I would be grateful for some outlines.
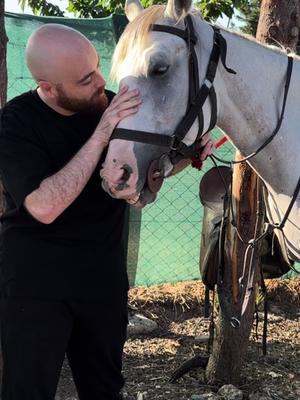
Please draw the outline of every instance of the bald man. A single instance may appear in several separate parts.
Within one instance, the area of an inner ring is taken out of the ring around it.
[[[80,400],[116,400],[121,398],[120,392],[123,385],[121,372],[123,346],[126,338],[128,281],[126,272],[124,223],[127,205],[122,201],[113,199],[102,190],[98,171],[113,129],[120,120],[136,112],[141,102],[137,92],[121,88],[117,96],[105,89],[105,81],[99,70],[99,56],[90,42],[79,32],[61,25],[49,24],[41,27],[30,36],[26,50],[26,62],[38,87],[11,100],[0,112],[0,169],[5,190],[6,209],[2,219],[1,248],[1,331],[4,362],[2,400],[47,400],[54,399],[64,357],[67,355]]]

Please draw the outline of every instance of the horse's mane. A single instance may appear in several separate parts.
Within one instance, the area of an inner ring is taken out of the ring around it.
[[[164,17],[175,18],[178,22],[187,15],[185,13],[179,18],[173,15],[169,15],[166,6],[162,5],[154,5],[144,10],[132,21],[127,25],[117,45],[113,56],[111,72],[110,74],[112,79],[116,81],[118,67],[122,64],[127,54],[129,49],[136,48],[138,52],[146,47],[147,39],[147,35],[151,29],[152,25],[160,19]],[[235,35],[258,44],[270,50],[283,54],[287,53],[285,49],[260,43],[255,38],[250,35],[243,34],[221,27],[221,29]],[[192,9],[191,14],[196,14],[200,16],[196,9]],[[300,56],[294,55],[295,60],[300,60]]]
[[[284,46],[278,42],[278,46],[260,42],[253,36],[250,34],[239,32],[236,31],[231,29],[225,28],[223,26],[219,26],[219,28],[223,31],[227,32],[234,35],[247,40],[274,52],[277,53],[285,55],[289,54],[289,55],[293,56],[294,59],[299,61],[300,60],[300,56],[299,56],[295,53],[294,52],[290,53],[288,51]]]

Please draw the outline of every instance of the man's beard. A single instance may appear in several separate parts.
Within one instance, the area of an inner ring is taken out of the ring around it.
[[[105,93],[104,89],[100,88],[88,99],[77,99],[67,96],[64,90],[61,85],[57,85],[56,87],[58,95],[57,100],[57,105],[62,108],[69,111],[76,113],[92,115],[98,115],[104,112],[108,105],[108,99]]]

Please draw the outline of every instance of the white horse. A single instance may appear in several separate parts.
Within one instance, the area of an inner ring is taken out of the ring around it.
[[[127,15],[130,21],[117,46],[114,57],[112,72],[121,85],[126,84],[131,88],[138,88],[143,101],[138,113],[122,121],[119,128],[146,132],[148,136],[159,137],[154,134],[172,135],[187,111],[189,92],[189,58],[192,44],[172,32],[152,30],[153,23],[185,30],[185,15],[190,14],[196,37],[195,51],[198,63],[199,84],[205,83],[210,87],[206,74],[215,36],[212,26],[191,11],[191,0],[169,0],[167,6],[155,6],[144,10],[138,0],[130,0],[127,5]],[[274,131],[278,124],[284,98],[284,89],[287,79],[288,56],[285,52],[258,43],[251,39],[222,29],[221,34],[227,43],[227,56],[224,43],[218,44],[223,48],[222,61],[219,61],[213,85],[216,93],[217,105],[216,123],[226,134],[239,151],[246,156],[254,152],[264,144]],[[293,69],[288,90],[284,118],[278,132],[270,143],[248,161],[264,182],[267,189],[269,209],[268,218],[275,224],[280,224],[285,215],[295,193],[300,174],[300,59],[294,55]],[[101,175],[103,179],[103,187],[114,197],[131,201],[138,200],[137,205],[143,205],[155,199],[155,190],[149,190],[149,174],[159,176],[161,169],[166,177],[177,162],[176,156],[170,163],[170,154],[162,144],[136,142],[131,135],[129,138],[118,138],[111,141]],[[297,192],[297,198],[289,214],[283,231],[290,258],[300,261],[300,199]],[[196,141],[199,132],[199,123],[197,117],[182,142],[189,146]],[[209,128],[213,109],[211,101],[207,99],[203,106],[203,133]],[[151,168],[151,161],[159,159],[159,167]],[[229,73],[225,66],[225,61],[236,73]]]

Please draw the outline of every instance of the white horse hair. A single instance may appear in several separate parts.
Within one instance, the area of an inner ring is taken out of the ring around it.
[[[229,74],[220,61],[214,83],[218,102],[217,126],[222,129],[241,153],[246,156],[259,148],[271,135],[277,124],[282,105],[287,68],[287,56],[284,52],[268,47],[226,30],[221,31],[227,42],[227,65],[237,71],[236,75]],[[118,44],[113,69],[120,83],[139,88],[144,101],[139,113],[121,122],[119,126],[124,128],[171,135],[186,110],[188,81],[187,60],[188,52],[186,44],[180,37],[163,32],[148,32],[143,43],[135,46],[132,41],[126,48],[126,43],[134,33],[125,33]],[[249,162],[267,186],[270,209],[269,219],[275,223],[280,223],[290,203],[300,175],[300,58],[295,56],[294,65],[284,118],[281,128],[271,143]],[[139,193],[144,182],[146,167],[141,167],[140,152],[145,156],[145,145],[128,143],[122,140],[112,140],[103,172],[110,169],[113,159],[131,165],[135,178],[127,183],[132,193]],[[213,28],[199,17],[192,16],[193,22],[198,39],[196,49],[199,66],[200,83],[203,82],[213,42]],[[284,233],[291,258],[300,260],[300,200],[298,196],[284,229]],[[168,18],[163,14],[157,23],[184,27],[179,17],[190,10],[191,1],[168,0]],[[140,18],[141,6],[138,0],[131,0],[131,14],[129,18]],[[211,112],[210,101],[206,101],[203,108],[205,125],[203,129],[208,129]],[[195,122],[185,140],[186,145],[195,142],[197,132],[197,122]],[[153,66],[166,71],[165,75],[156,77],[152,74]],[[124,198],[121,191],[115,195],[119,198]],[[129,153],[134,154],[134,163]],[[106,185],[110,186],[109,178]],[[169,17],[173,12],[173,19]]]

